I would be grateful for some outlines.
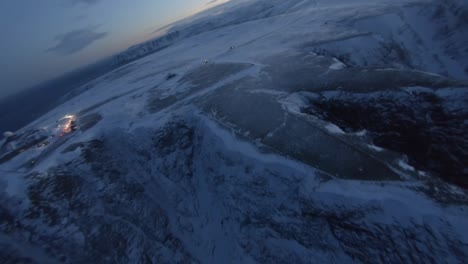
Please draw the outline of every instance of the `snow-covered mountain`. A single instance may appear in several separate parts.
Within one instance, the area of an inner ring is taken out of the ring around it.
[[[134,61],[94,80],[67,102],[5,139],[0,148],[0,231],[0,256],[4,263],[351,263],[465,263],[468,259],[467,141],[468,93],[468,6],[465,1],[269,0],[233,1],[175,25],[163,37],[134,47],[116,56],[119,63]]]

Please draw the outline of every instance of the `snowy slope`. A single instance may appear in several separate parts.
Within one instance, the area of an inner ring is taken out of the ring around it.
[[[93,81],[91,87],[24,128],[2,143],[0,150],[0,216],[0,255],[5,263],[233,263],[464,263],[468,258],[468,205],[466,187],[466,122],[468,107],[466,9],[465,1],[435,1],[252,0],[229,2],[174,26],[166,35],[116,56],[123,62],[141,58]],[[392,137],[402,129],[390,125],[404,122],[417,126],[428,135],[432,152],[413,153],[397,144],[406,138]],[[449,153],[447,160],[434,158],[433,153]],[[431,159],[429,164],[419,161],[425,155]],[[70,128],[76,119],[76,131]]]

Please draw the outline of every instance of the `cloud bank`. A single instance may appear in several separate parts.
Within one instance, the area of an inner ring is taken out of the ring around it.
[[[48,52],[55,53],[61,55],[70,55],[78,52],[84,49],[96,41],[103,38],[109,34],[106,32],[96,32],[94,28],[88,28],[84,29],[74,30],[64,34],[56,35],[55,39],[58,43],[54,46],[46,50]],[[85,0],[88,1],[98,1],[96,0]]]

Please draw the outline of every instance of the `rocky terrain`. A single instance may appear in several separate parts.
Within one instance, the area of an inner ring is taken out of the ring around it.
[[[467,138],[468,96],[468,5],[463,1],[382,1],[234,0],[172,27],[165,36],[117,55],[123,60],[135,61],[92,81],[80,89],[66,102],[4,140],[0,150],[0,256],[4,263],[389,263],[466,263],[468,259]]]

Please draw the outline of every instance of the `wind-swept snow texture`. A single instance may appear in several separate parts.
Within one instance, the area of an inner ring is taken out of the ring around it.
[[[1,142],[0,151],[0,258],[3,263],[466,263],[468,259],[467,143],[468,91],[468,9],[465,1],[264,0],[233,0],[165,29],[167,33],[159,38],[133,47],[113,58],[121,63],[132,62],[95,80],[74,92],[74,97]],[[59,121],[64,115],[74,115],[77,128],[64,127]],[[419,134],[401,134],[414,126]]]

